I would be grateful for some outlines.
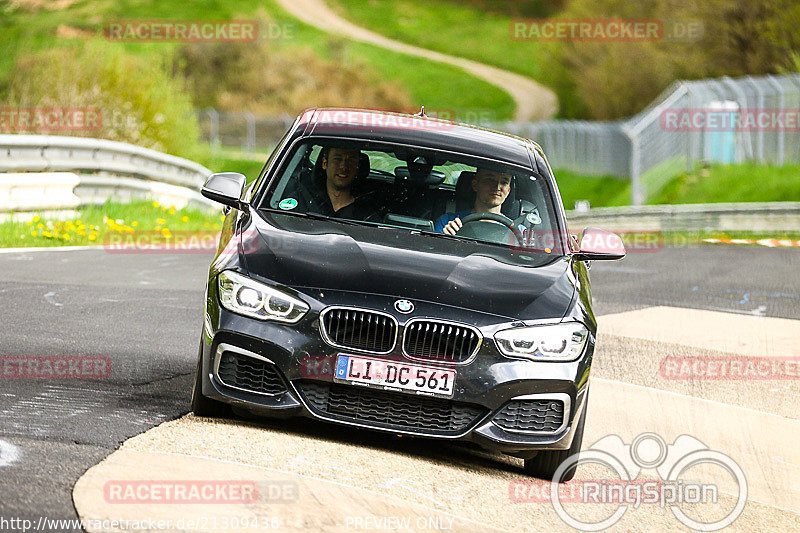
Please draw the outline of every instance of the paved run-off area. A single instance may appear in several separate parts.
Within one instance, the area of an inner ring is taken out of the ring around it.
[[[410,530],[487,530],[569,530],[536,486],[520,474],[521,461],[461,446],[356,433],[309,422],[213,420],[189,416],[164,424],[133,439],[80,479],[75,490],[75,503],[81,517],[97,520],[151,516],[187,521],[201,512],[192,504],[152,505],[119,502],[109,497],[109,485],[136,480],[246,480],[264,488],[261,499],[236,505],[213,505],[203,510],[221,521],[239,520],[255,532],[269,523],[280,524],[280,530],[304,530],[391,529],[390,523],[410,524]],[[800,421],[796,419],[800,385],[795,379],[779,395],[771,392],[774,382],[742,380],[724,384],[730,397],[760,408],[756,410],[701,397],[717,397],[715,388],[695,389],[690,381],[675,381],[677,392],[630,384],[649,374],[653,386],[670,378],[659,375],[659,361],[690,346],[692,356],[736,354],[752,333],[761,346],[751,346],[747,353],[763,358],[775,352],[800,359],[800,321],[661,307],[601,317],[608,339],[601,339],[596,377],[593,382],[584,449],[608,434],[618,434],[626,444],[643,432],[654,432],[669,443],[687,433],[713,450],[724,452],[740,466],[747,479],[748,503],[733,529],[747,530],[769,523],[771,528],[787,530],[800,528]],[[693,507],[694,519],[714,522],[733,509],[737,486],[722,468],[705,468],[692,474],[720,487],[720,504]],[[616,527],[624,529],[676,529],[679,524],[668,509],[646,504],[628,511]],[[582,466],[572,485],[587,479],[615,479],[600,467]],[[289,499],[269,500],[268,486],[289,483],[296,487]],[[697,332],[713,331],[706,343]],[[713,343],[717,334],[729,342]],[[644,472],[642,477],[659,477],[655,472]],[[643,334],[652,336],[644,343],[638,342]]]

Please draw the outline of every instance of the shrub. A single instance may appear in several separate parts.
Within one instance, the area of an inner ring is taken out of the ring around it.
[[[395,83],[381,80],[361,64],[346,63],[341,56],[331,60],[323,60],[311,50],[303,48],[282,48],[257,42],[241,42],[219,44],[197,43],[180,46],[176,52],[176,69],[185,79],[187,89],[192,95],[196,107],[213,107],[220,110],[235,111],[247,110],[257,114],[297,113],[305,108],[319,106],[368,107],[399,109],[412,107],[411,97]]]
[[[199,130],[189,97],[183,93],[180,82],[170,78],[165,62],[157,57],[148,59],[127,54],[121,46],[96,39],[91,39],[72,47],[53,48],[21,56],[17,59],[4,102],[11,107],[51,107],[72,108],[93,107],[100,111],[102,119],[99,129],[88,129],[84,131],[49,131],[57,134],[92,137],[128,142],[168,153],[190,157],[195,153]]]

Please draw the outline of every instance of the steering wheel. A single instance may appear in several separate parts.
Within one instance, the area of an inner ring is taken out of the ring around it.
[[[524,237],[518,226],[509,218],[502,214],[487,212],[479,212],[477,213],[473,213],[461,219],[462,223],[462,227],[456,233],[461,233],[468,224],[483,221],[490,221],[502,224],[512,232],[521,246],[524,246]]]

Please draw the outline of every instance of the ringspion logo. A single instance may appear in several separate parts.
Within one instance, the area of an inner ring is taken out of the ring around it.
[[[668,509],[681,524],[698,531],[716,531],[730,525],[741,515],[747,502],[748,488],[746,477],[740,466],[728,455],[711,449],[699,440],[689,435],[679,435],[671,445],[656,433],[641,433],[628,445],[617,435],[607,435],[586,449],[567,458],[561,463],[548,487],[539,482],[528,480],[514,480],[508,486],[509,499],[515,503],[551,503],[560,519],[570,526],[581,531],[598,531],[607,529],[617,523],[629,509],[649,504]],[[565,484],[559,482],[568,470],[590,464],[610,472],[612,476],[602,479],[575,479]],[[719,510],[716,520],[706,521],[695,518],[694,514],[701,505]],[[732,483],[736,487],[733,495],[737,501],[731,507],[720,506],[720,493],[724,494]],[[616,508],[612,512],[600,515],[592,512],[599,505]],[[710,466],[713,472],[723,472],[722,476],[711,480],[704,479]],[[655,470],[659,477],[639,478],[644,470]],[[718,485],[719,480],[727,484],[724,492]]]

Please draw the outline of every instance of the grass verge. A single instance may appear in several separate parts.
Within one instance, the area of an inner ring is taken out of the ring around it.
[[[800,165],[796,164],[782,166],[766,165],[754,163],[744,163],[735,165],[720,165],[699,166],[691,173],[683,172],[671,177],[660,177],[658,186],[649,189],[654,191],[648,198],[647,204],[677,204],[800,201]],[[630,205],[630,180],[609,176],[597,177],[585,176],[558,169],[555,174],[565,209],[572,209],[577,200],[588,200],[592,207],[609,207]]]
[[[703,167],[698,166],[693,172],[680,174],[671,180],[654,196],[649,199],[649,203],[658,204],[708,203],[727,202],[760,202],[783,201],[800,201],[800,165],[796,164],[779,166],[750,163],[733,165],[714,165]]]
[[[116,242],[120,240],[141,237],[141,243],[162,244],[168,240],[193,234],[209,234],[220,230],[223,218],[221,213],[211,213],[191,208],[179,209],[149,201],[138,201],[128,204],[108,202],[104,205],[83,207],[78,211],[78,215],[71,219],[51,219],[34,216],[33,220],[25,222],[7,221],[0,224],[0,248],[99,245]]]

